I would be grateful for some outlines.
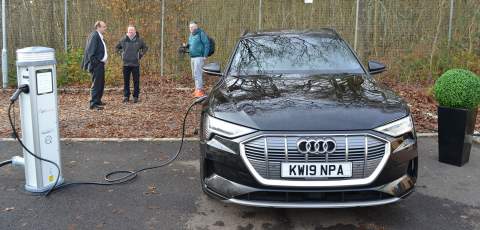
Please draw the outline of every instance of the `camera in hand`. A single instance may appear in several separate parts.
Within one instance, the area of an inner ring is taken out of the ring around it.
[[[188,45],[183,45],[184,44],[180,45],[180,46],[177,51],[179,53],[177,54],[183,55],[187,53],[188,53]]]

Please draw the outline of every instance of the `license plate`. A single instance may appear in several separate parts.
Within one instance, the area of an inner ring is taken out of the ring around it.
[[[338,178],[341,177],[352,177],[352,162],[332,162],[330,163],[281,163],[281,177],[286,178],[311,178],[334,177]]]

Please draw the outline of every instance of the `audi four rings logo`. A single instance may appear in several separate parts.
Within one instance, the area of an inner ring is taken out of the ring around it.
[[[297,148],[300,153],[305,154],[323,154],[327,153],[329,154],[335,152],[336,148],[336,143],[333,139],[329,138],[317,139],[302,139],[304,138],[297,140]]]

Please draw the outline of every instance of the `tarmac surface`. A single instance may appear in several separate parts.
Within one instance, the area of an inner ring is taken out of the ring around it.
[[[462,167],[451,166],[437,161],[437,137],[421,137],[419,141],[419,179],[414,193],[406,199],[394,204],[374,207],[343,209],[273,209],[246,207],[230,204],[226,204],[208,197],[202,193],[199,180],[198,143],[194,141],[188,141],[180,158],[168,167],[144,172],[135,180],[129,184],[110,186],[97,186],[85,185],[72,187],[53,193],[50,197],[34,196],[24,191],[24,172],[22,168],[14,168],[7,166],[0,168],[0,229],[199,229],[203,230],[226,229],[248,230],[253,229],[339,229],[343,230],[356,229],[480,229],[480,145],[475,144],[472,150],[469,163]],[[87,141],[83,142],[65,141],[61,144],[64,175],[66,182],[79,181],[102,181],[105,174],[113,170],[126,169],[133,169],[155,164],[174,153],[179,143],[175,141]],[[0,145],[0,160],[5,160],[21,153],[17,143],[12,141],[2,141]]]

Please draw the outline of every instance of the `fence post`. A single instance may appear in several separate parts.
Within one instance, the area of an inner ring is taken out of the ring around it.
[[[67,29],[68,29],[67,25],[68,21],[68,9],[67,0],[64,0],[64,51],[67,52],[68,50],[68,33]]]
[[[258,30],[261,30],[262,26],[262,0],[259,0],[259,5],[258,20]]]
[[[2,38],[3,42],[2,53],[2,77],[3,87],[4,89],[8,87],[8,64],[7,45],[7,40],[6,21],[6,20],[5,0],[2,0]]]
[[[356,16],[355,23],[354,40],[354,50],[357,51],[358,32],[359,16],[359,10],[360,0],[356,0]]]
[[[454,0],[450,0],[450,12],[449,19],[448,36],[448,47],[450,47],[451,40],[452,36],[452,24],[454,9]]]
[[[161,76],[165,75],[164,74],[164,21],[165,5],[165,1],[167,0],[162,0],[162,5],[161,22],[161,59],[160,57],[161,65]]]

